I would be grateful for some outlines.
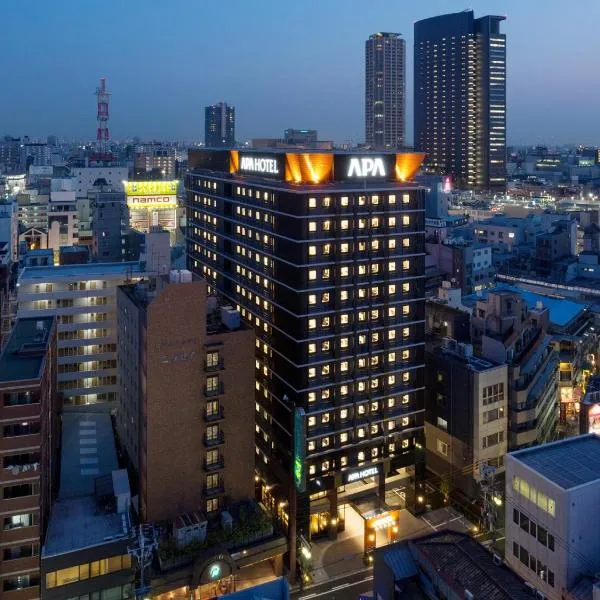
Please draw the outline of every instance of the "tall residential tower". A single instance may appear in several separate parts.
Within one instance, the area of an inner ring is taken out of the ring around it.
[[[506,185],[506,36],[500,32],[501,16],[487,16],[475,19],[472,10],[425,19],[414,24],[414,147],[427,154],[427,165],[432,173],[452,175],[461,187],[501,191]]]
[[[397,33],[379,33],[370,36],[365,45],[365,112],[366,142],[370,147],[378,149],[400,149],[405,143],[405,40]]]
[[[205,107],[205,146],[210,148],[221,147],[232,147],[235,143],[235,107],[229,105],[223,102],[222,102]]]

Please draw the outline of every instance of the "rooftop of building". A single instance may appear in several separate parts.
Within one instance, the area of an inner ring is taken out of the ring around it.
[[[0,382],[31,380],[38,378],[46,358],[48,342],[54,319],[53,317],[42,317],[40,318],[21,318],[17,320],[13,328],[6,346],[0,357]]]
[[[512,457],[563,489],[567,490],[596,481],[600,479],[600,437],[593,434],[586,434],[513,452]]]
[[[473,598],[491,600],[526,600],[531,598],[531,592],[520,577],[506,566],[496,563],[492,554],[468,534],[444,530],[403,543],[389,545],[375,551],[377,558],[381,557],[393,572],[396,581],[416,577],[419,571],[418,562],[427,562],[441,579],[445,581],[460,597],[466,597],[465,592],[470,592]]]
[[[92,263],[52,266],[46,266],[28,267],[24,268],[19,277],[19,282],[40,281],[47,281],[59,279],[70,279],[74,278],[95,280],[109,275],[142,274],[143,270],[139,261],[133,262],[103,263]]]
[[[89,246],[77,245],[79,246],[61,246],[58,251],[62,254],[68,254],[89,253]]]
[[[488,359],[484,359],[473,356],[473,345],[459,342],[450,338],[444,338],[441,345],[435,341],[428,346],[428,350],[434,353],[442,355],[447,358],[457,360],[466,364],[473,370],[479,372],[484,372],[491,369],[496,368],[498,364]]]
[[[118,464],[111,418],[108,413],[79,412],[67,412],[62,414],[61,470],[59,495],[52,509],[42,557],[73,552],[86,548],[99,545],[126,537],[129,531],[129,521],[126,514],[120,514],[106,506],[114,497],[119,482],[124,476]]]
[[[501,283],[494,287],[482,290],[473,295],[463,296],[462,302],[467,306],[474,307],[477,301],[485,300],[490,293],[503,294],[519,294],[525,301],[529,310],[535,309],[539,301],[549,310],[550,322],[559,327],[564,327],[580,315],[586,310],[587,305],[571,300],[564,298],[559,298],[536,293],[514,286]]]

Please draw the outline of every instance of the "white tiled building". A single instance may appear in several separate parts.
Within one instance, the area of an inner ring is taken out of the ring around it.
[[[100,263],[67,265],[51,267],[27,267],[22,271],[18,281],[18,317],[57,316],[57,369],[58,389],[63,395],[65,406],[117,401],[118,389],[116,355],[116,287],[122,284],[139,280],[143,276],[139,262],[124,263]]]
[[[550,600],[560,600],[585,577],[600,572],[600,437],[589,434],[521,450],[506,456],[506,558],[511,567]]]

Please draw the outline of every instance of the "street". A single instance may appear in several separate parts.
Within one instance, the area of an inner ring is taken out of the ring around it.
[[[344,577],[312,586],[308,590],[293,592],[290,597],[294,600],[356,600],[362,594],[366,594],[370,595],[372,592],[372,579],[373,581],[372,569],[368,568],[363,571]]]

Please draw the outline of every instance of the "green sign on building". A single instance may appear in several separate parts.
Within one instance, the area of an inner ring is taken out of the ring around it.
[[[296,488],[300,493],[306,491],[306,467],[305,463],[306,453],[305,412],[303,408],[297,407],[294,414],[294,462],[293,466],[294,480]]]

